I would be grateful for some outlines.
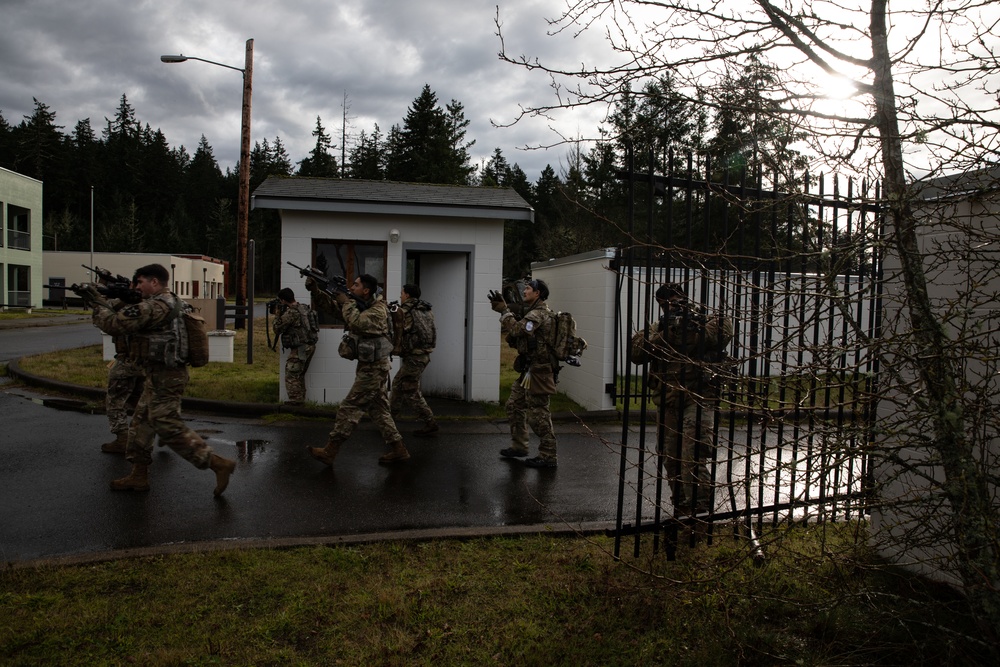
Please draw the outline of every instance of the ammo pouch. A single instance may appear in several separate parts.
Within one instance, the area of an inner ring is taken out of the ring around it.
[[[338,348],[338,352],[339,356],[347,360],[356,360],[359,358],[358,341],[358,337],[350,333],[345,333],[343,336]]]
[[[355,334],[345,333],[338,347],[338,354],[343,358],[349,360],[358,360],[364,362],[374,362],[388,358],[392,351],[392,343],[385,336],[361,337]]]
[[[392,343],[384,336],[376,336],[367,338],[357,338],[357,360],[364,362],[371,362],[380,361],[389,357],[392,351]]]

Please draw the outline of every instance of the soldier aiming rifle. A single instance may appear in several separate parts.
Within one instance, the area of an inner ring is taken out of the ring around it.
[[[336,293],[344,294],[354,300],[360,311],[364,311],[370,304],[354,295],[347,285],[346,280],[343,276],[334,276],[329,278],[323,273],[315,269],[308,266],[304,268],[289,261],[286,263],[299,271],[300,275],[307,279],[306,287],[311,289],[308,281],[312,280],[320,291],[325,293],[332,298],[336,300]]]

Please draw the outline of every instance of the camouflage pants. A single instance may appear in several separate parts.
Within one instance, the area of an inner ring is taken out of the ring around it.
[[[198,468],[203,469],[209,466],[212,450],[197,433],[186,426],[181,417],[181,399],[189,379],[188,370],[186,366],[177,368],[156,367],[148,369],[143,393],[133,417],[126,457],[133,464],[151,465],[154,440],[158,435],[160,446],[167,446]]]
[[[366,412],[378,429],[384,441],[388,444],[402,440],[390,413],[387,395],[387,383],[391,365],[388,359],[375,362],[357,362],[355,380],[349,392],[339,406],[335,424],[329,435],[330,439],[343,442],[351,435]]]
[[[285,387],[288,401],[302,402],[305,400],[305,375],[308,370],[311,360],[315,352],[315,345],[305,344],[296,348],[290,348],[288,354],[285,365]]]
[[[674,389],[666,393],[665,399],[659,407],[662,439],[658,443],[661,465],[670,484],[673,505],[676,511],[687,513],[693,510],[697,512],[707,511],[714,500],[712,479],[707,464],[708,459],[712,456],[714,435],[712,419],[714,398],[695,394],[686,390]]]
[[[548,460],[556,460],[557,456],[556,440],[550,414],[550,396],[546,394],[531,394],[518,382],[514,382],[511,389],[511,394],[505,406],[510,425],[512,448],[519,451],[527,451],[529,442],[528,427],[539,437],[539,457]]]
[[[429,354],[403,356],[400,368],[393,379],[389,403],[392,414],[399,415],[410,409],[421,421],[428,422],[434,419],[434,414],[422,395],[420,388],[421,376],[430,360]]]
[[[143,389],[145,374],[144,369],[130,360],[124,355],[117,355],[109,367],[106,397],[106,412],[111,432],[116,435],[128,431],[131,413]]]

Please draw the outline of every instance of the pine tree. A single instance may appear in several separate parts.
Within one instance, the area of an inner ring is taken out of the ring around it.
[[[316,126],[311,135],[316,138],[316,143],[309,156],[300,161],[298,175],[308,177],[339,177],[339,169],[335,157],[330,154],[331,142],[331,137],[327,134],[318,115],[316,121]]]
[[[376,123],[371,134],[367,135],[362,131],[354,148],[351,153],[350,178],[372,180],[384,180],[386,175],[387,145],[380,132],[380,127]]]
[[[390,150],[386,173],[390,180],[425,183],[468,184],[470,175],[476,170],[469,163],[468,149],[473,142],[465,142],[465,132],[469,122],[465,119],[462,105],[454,100],[444,110],[440,107],[435,94],[426,83],[422,91],[409,108],[397,136],[390,135]]]

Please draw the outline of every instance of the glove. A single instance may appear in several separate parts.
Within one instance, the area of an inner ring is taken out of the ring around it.
[[[308,291],[312,292],[317,282],[311,277],[307,277],[305,281],[305,286]]]
[[[84,285],[83,284],[80,295],[86,305],[89,307],[93,306],[97,301],[102,300],[102,296],[98,291],[95,285],[89,283]]]
[[[508,309],[507,305],[501,294],[499,292],[491,290],[488,294],[488,298],[491,302],[491,306],[494,311],[498,313],[503,313]]]
[[[338,304],[342,306],[348,302],[349,298],[347,294],[339,291],[335,293],[335,298]]]

